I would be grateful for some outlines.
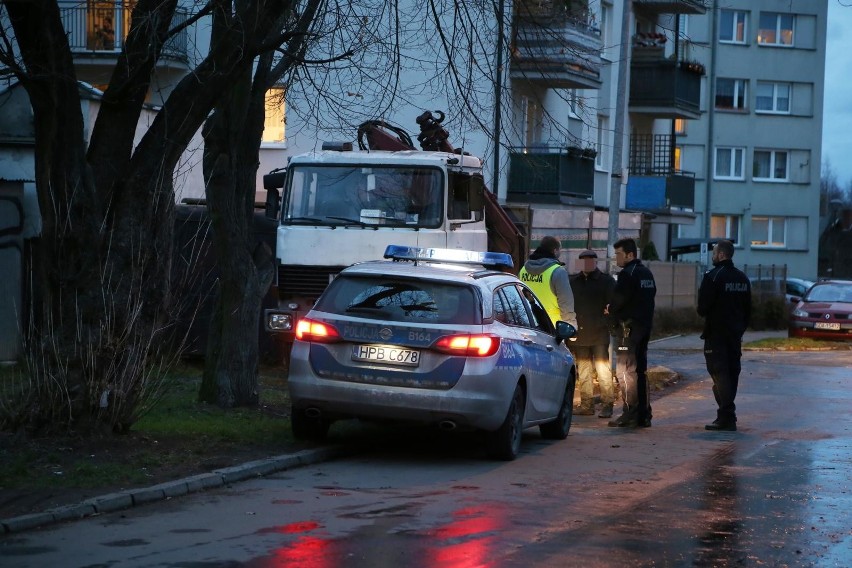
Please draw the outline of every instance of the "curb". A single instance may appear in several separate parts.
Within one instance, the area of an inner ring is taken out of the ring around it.
[[[112,512],[201,491],[224,486],[251,478],[262,477],[269,474],[294,468],[326,461],[353,453],[355,448],[340,446],[330,446],[321,448],[304,450],[291,454],[272,457],[185,478],[148,487],[112,493],[88,499],[75,505],[66,505],[38,513],[34,513],[6,519],[0,519],[0,535],[20,532],[37,528],[56,523]]]

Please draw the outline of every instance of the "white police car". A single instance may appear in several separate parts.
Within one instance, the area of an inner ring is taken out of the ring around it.
[[[559,321],[555,329],[540,301],[517,277],[500,269],[513,266],[510,255],[443,249],[426,249],[391,245],[386,249],[385,260],[360,263],[343,269],[297,326],[289,373],[293,434],[300,439],[323,439],[333,421],[345,418],[396,420],[433,424],[442,429],[475,429],[485,432],[487,454],[498,459],[514,460],[519,450],[523,429],[538,425],[543,438],[566,439],[570,428],[575,385],[574,359],[563,341],[576,332],[570,324]]]

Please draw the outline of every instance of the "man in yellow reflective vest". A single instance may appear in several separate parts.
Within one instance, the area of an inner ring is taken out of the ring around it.
[[[563,264],[559,259],[561,244],[559,240],[552,236],[545,236],[521,269],[519,275],[520,280],[530,287],[542,303],[554,323],[559,320],[565,321],[576,327],[577,323],[573,293],[570,285],[568,273]]]

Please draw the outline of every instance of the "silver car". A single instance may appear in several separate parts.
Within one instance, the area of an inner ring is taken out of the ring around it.
[[[462,429],[483,431],[489,456],[510,461],[518,455],[523,429],[538,425],[543,438],[566,439],[570,428],[575,385],[574,359],[563,341],[576,333],[574,327],[563,321],[554,326],[538,298],[515,276],[502,270],[513,263],[508,255],[452,250],[389,246],[383,260],[355,264],[340,273],[298,325],[289,374],[293,434],[300,439],[323,439],[333,421],[344,418],[395,420],[431,424],[445,430]]]

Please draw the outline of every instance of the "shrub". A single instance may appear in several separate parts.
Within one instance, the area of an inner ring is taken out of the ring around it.
[[[788,325],[789,315],[787,304],[784,297],[772,297],[766,298],[760,301],[755,301],[752,306],[752,315],[750,328],[754,330],[775,330],[786,329]]]
[[[678,308],[656,308],[654,315],[654,321],[653,336],[660,337],[688,333],[700,333],[703,329],[704,321],[697,313],[694,307],[682,307]]]

